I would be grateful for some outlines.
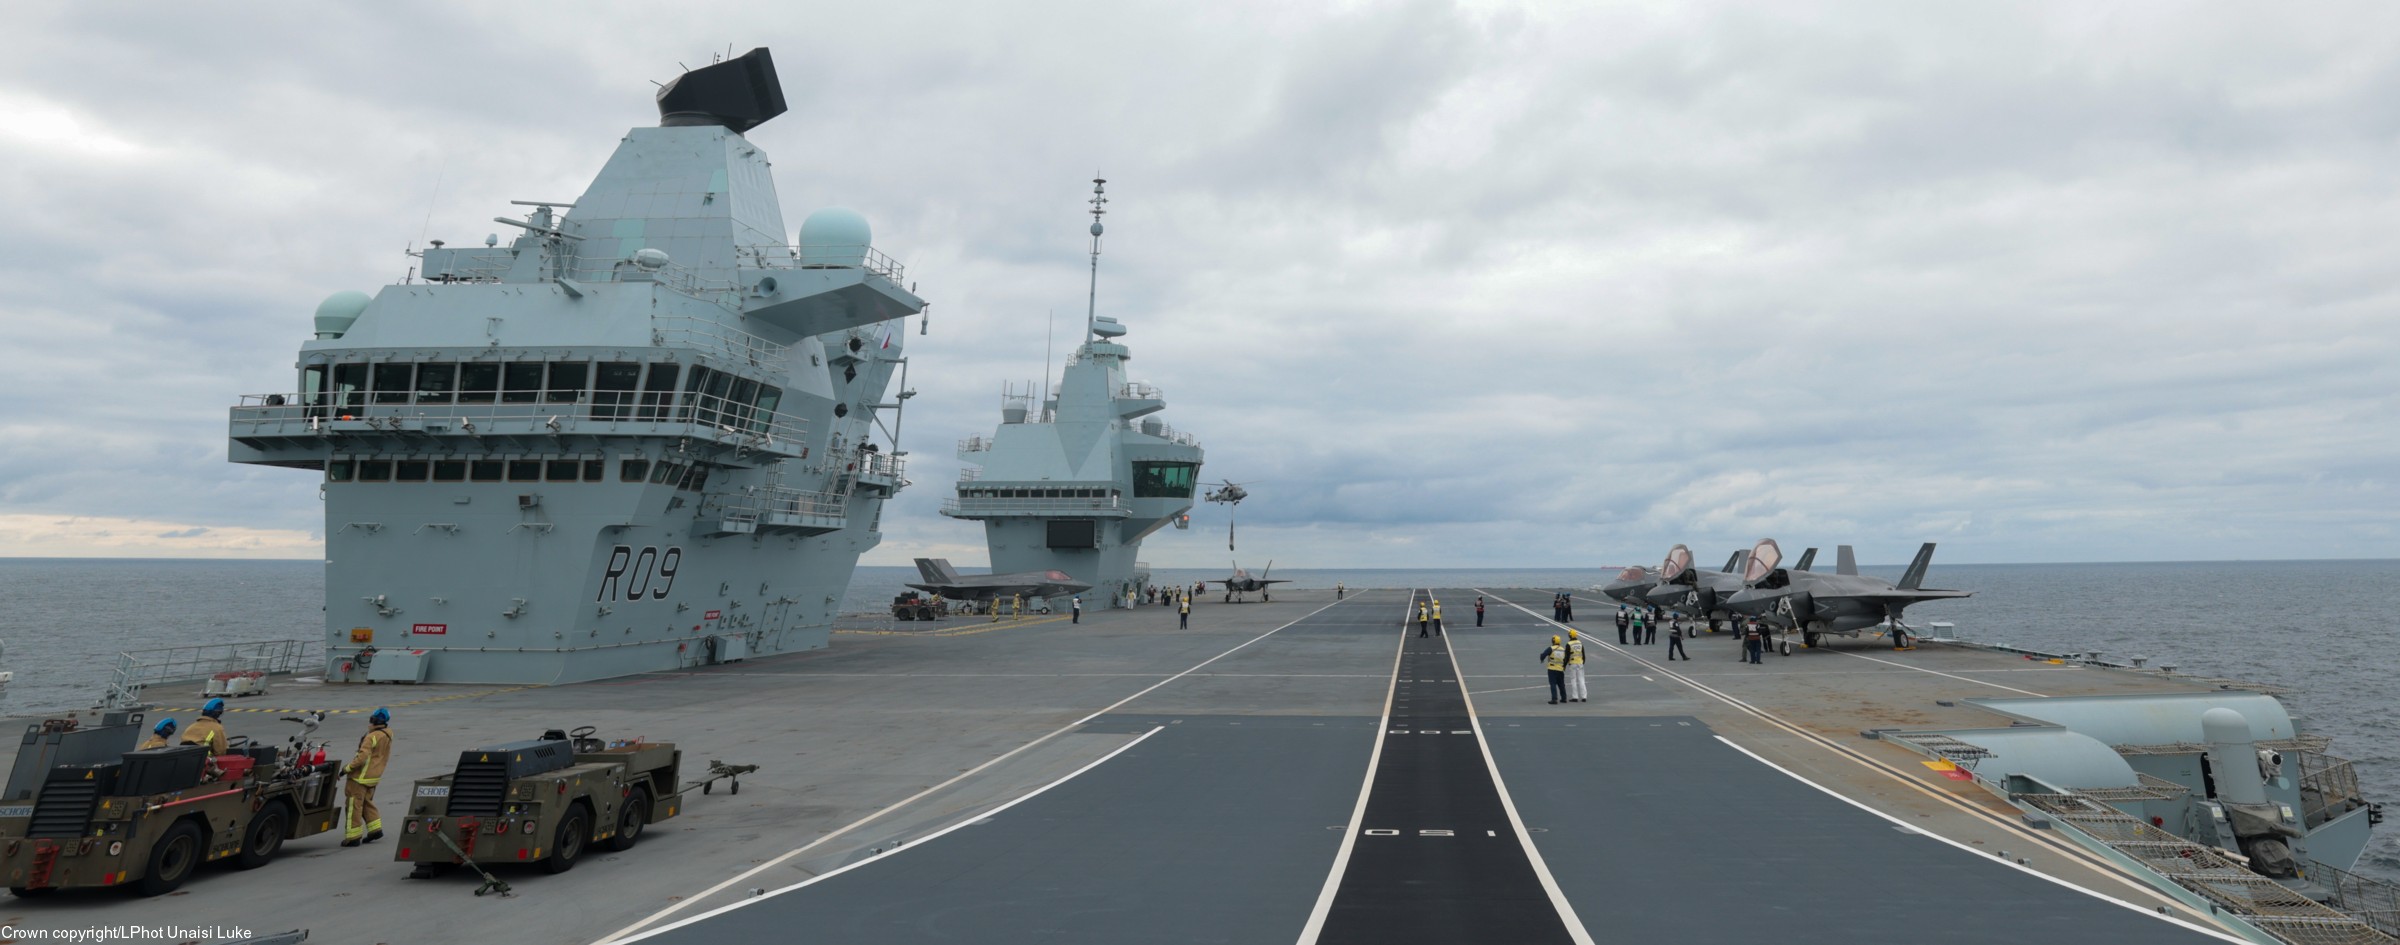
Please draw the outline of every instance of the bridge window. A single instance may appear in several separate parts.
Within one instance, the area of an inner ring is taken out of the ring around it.
[[[595,376],[595,389],[590,416],[595,419],[623,419],[631,417],[641,372],[641,364],[633,362],[605,362],[598,364]]]
[[[447,404],[453,400],[457,370],[457,364],[440,362],[419,365],[416,375],[416,402],[422,404]]]
[[[709,415],[698,410],[708,382],[715,372],[708,368],[695,366],[688,376],[682,402],[676,416],[677,420],[687,422],[694,420],[696,416],[703,418],[703,422],[714,422],[704,418]]]
[[[620,481],[638,483],[644,481],[648,475],[650,465],[647,460],[629,458],[621,461],[620,468]]]
[[[458,402],[462,404],[489,404],[494,402],[499,385],[500,365],[491,363],[466,363],[460,365]]]
[[[595,458],[583,460],[583,481],[592,482],[603,481],[605,472],[605,460]]]
[[[334,460],[327,463],[326,470],[328,482],[347,482],[352,481],[354,473],[354,463],[350,460]]]
[[[475,460],[470,462],[470,480],[476,482],[497,482],[503,480],[504,463],[499,460]]]
[[[649,368],[648,377],[642,396],[638,420],[661,420],[669,415],[669,409],[672,405],[680,371],[680,366],[672,363],[652,363]]]
[[[408,404],[412,388],[413,364],[405,362],[395,363],[375,363],[372,370],[374,389],[373,402],[379,404]]]
[[[459,482],[465,479],[467,463],[462,460],[435,460],[432,465],[432,482]]]
[[[656,464],[650,480],[652,484],[663,484],[673,481],[680,481],[682,469],[677,463],[663,461]]]
[[[303,370],[301,385],[302,403],[308,407],[307,415],[311,417],[321,417],[325,415],[327,384],[327,369],[321,365],[310,365]]]
[[[713,425],[728,423],[730,415],[728,395],[734,376],[721,372],[710,372],[702,401],[702,422]]]
[[[358,482],[384,482],[390,480],[392,463],[387,460],[362,460],[357,465]]]
[[[539,481],[541,477],[541,460],[510,460],[508,464],[508,482],[532,482]]]
[[[546,462],[546,480],[553,482],[574,482],[579,480],[580,462],[572,459],[553,459]]]
[[[783,392],[777,387],[761,384],[758,389],[751,429],[755,432],[764,432],[771,427]]]
[[[548,365],[548,386],[545,400],[550,403],[574,403],[581,399],[590,374],[590,364],[586,362],[553,362]]]
[[[503,365],[503,390],[501,399],[503,403],[535,403],[539,398],[545,365],[539,362],[518,362]]]
[[[394,481],[405,482],[423,482],[428,478],[429,464],[424,460],[400,460],[394,466]]]
[[[354,417],[365,404],[367,372],[367,365],[359,363],[333,365],[332,384],[337,417]]]
[[[728,396],[729,402],[726,406],[729,416],[727,422],[738,428],[747,429],[751,415],[750,406],[757,394],[758,384],[755,380],[744,378],[736,378],[732,383]]]
[[[1194,492],[1197,464],[1169,462],[1136,462],[1132,464],[1134,477],[1134,494],[1136,498],[1191,498]]]

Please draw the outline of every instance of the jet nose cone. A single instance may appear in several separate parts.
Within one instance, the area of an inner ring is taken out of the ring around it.
[[[1606,586],[1602,591],[1604,595],[1621,602],[1629,602],[1640,597],[1655,585],[1651,582],[1620,582]]]

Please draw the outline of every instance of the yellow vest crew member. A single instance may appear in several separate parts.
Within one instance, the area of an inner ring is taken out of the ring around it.
[[[1585,643],[1581,641],[1577,630],[1569,629],[1567,633],[1566,692],[1569,701],[1578,702],[1588,701],[1585,671]]]
[[[1550,704],[1557,704],[1565,700],[1564,672],[1567,658],[1567,648],[1562,642],[1559,636],[1554,635],[1549,646],[1542,650],[1540,657],[1547,672],[1551,695]]]
[[[228,737],[219,719],[226,707],[223,698],[212,698],[202,707],[202,717],[194,722],[181,739],[182,744],[204,746],[211,757],[228,753]]]
[[[345,789],[344,839],[340,846],[351,847],[380,839],[383,835],[379,812],[373,802],[373,796],[390,758],[392,737],[389,727],[390,714],[388,708],[379,708],[369,717],[370,727],[360,741],[356,754],[342,770],[347,778]]]
[[[153,735],[139,744],[137,750],[149,750],[169,747],[170,741],[177,729],[177,722],[171,716],[160,721],[154,728]]]
[[[1432,600],[1430,610],[1431,624],[1434,635],[1438,636],[1442,635],[1442,614],[1441,605],[1438,600]]]

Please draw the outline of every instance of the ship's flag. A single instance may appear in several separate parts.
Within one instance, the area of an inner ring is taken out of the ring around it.
[[[879,344],[879,349],[888,350],[891,345],[891,329],[888,323],[882,327]]]

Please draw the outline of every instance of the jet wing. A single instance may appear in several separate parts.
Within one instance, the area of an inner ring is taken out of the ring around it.
[[[1905,591],[1897,590],[1886,592],[1839,596],[1880,604],[1907,604],[1931,600],[1967,598],[1973,596],[1972,591],[1950,590],[1918,589]]]

